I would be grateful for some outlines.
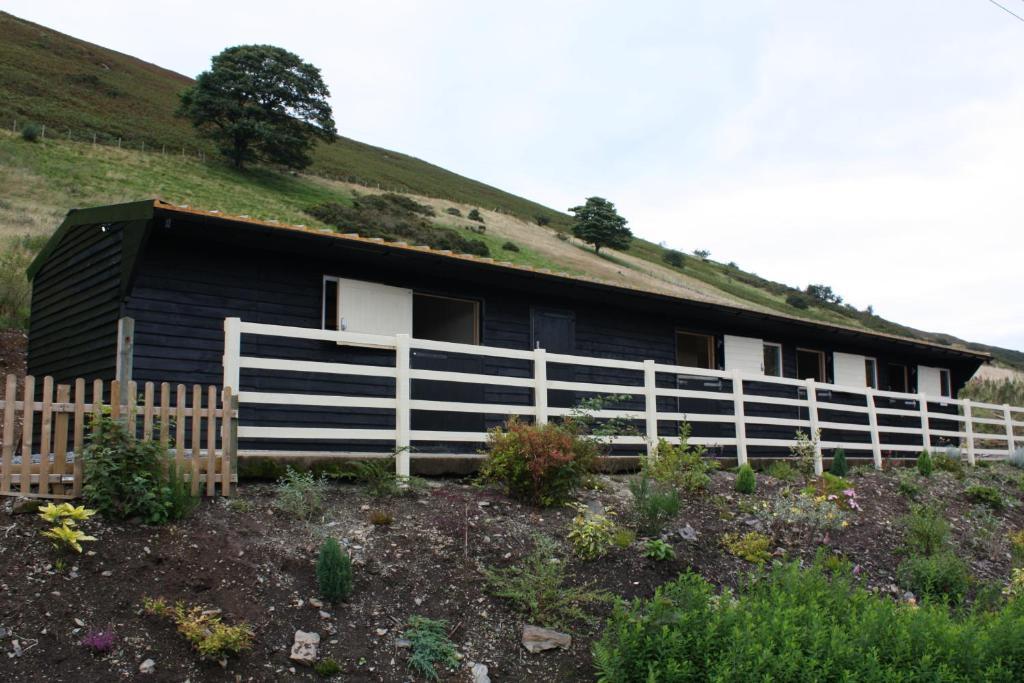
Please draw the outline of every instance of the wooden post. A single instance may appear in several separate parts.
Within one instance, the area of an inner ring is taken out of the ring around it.
[[[234,420],[232,415],[233,411],[234,398],[231,387],[225,386],[222,393],[221,442],[220,477],[221,481],[221,496],[231,496],[232,461],[234,449],[234,436],[232,427]]]
[[[2,439],[2,479],[0,479],[0,493],[8,493],[11,487],[15,431],[15,421],[17,382],[16,376],[8,373],[6,380]]]
[[[85,417],[86,389],[86,382],[82,377],[75,380],[74,397],[75,404],[74,415],[74,424],[72,444],[73,450],[73,472],[72,497],[80,497],[83,480],[84,466],[82,452],[84,445]]]
[[[866,391],[867,406],[873,457],[873,463],[876,470],[882,470],[882,458],[880,438],[876,408],[875,393],[874,389],[868,388]]]
[[[807,393],[808,408],[810,427],[811,432],[810,437],[815,446],[814,461],[814,472],[816,476],[820,476],[823,472],[822,451],[820,440],[820,433],[816,391],[816,383],[814,379],[807,379],[805,382]]]
[[[918,393],[917,398],[919,406],[922,434],[922,438],[924,449],[930,451],[932,446],[931,441],[931,436],[930,423],[928,409],[928,403],[926,395],[922,393]]]
[[[395,336],[396,398],[396,476],[406,478],[410,475],[410,456],[409,451],[411,446],[410,429],[411,416],[410,403],[411,398],[410,361],[411,346],[409,334],[399,334]]]
[[[647,457],[652,460],[657,456],[658,434],[658,417],[655,360],[643,360],[645,408],[645,433],[647,444]]]
[[[54,488],[57,493],[65,494],[64,478],[67,468],[67,451],[69,431],[69,419],[68,404],[70,400],[70,385],[62,384],[56,387],[55,423],[53,435],[53,451],[54,455],[53,472],[57,477],[57,483]]]
[[[20,471],[20,493],[27,496],[30,492],[30,485],[32,454],[34,411],[35,377],[28,375],[24,377],[23,396],[22,449],[22,457]]]
[[[964,399],[963,404],[964,427],[966,444],[967,458],[970,465],[975,465],[975,451],[973,427],[973,413],[970,399]]]
[[[215,479],[217,471],[216,462],[216,440],[217,426],[216,422],[217,392],[215,385],[209,385],[207,395],[207,447],[206,470],[206,495],[212,498],[215,494]]]
[[[545,348],[535,348],[533,361],[534,379],[534,392],[535,424],[540,425],[547,424],[549,419],[548,408],[546,354]]]
[[[47,496],[49,492],[50,457],[53,429],[53,391],[54,381],[52,376],[45,376],[43,381],[41,415],[41,422],[39,452],[40,460],[37,493],[42,496]]]
[[[745,421],[745,401],[744,396],[743,381],[741,373],[737,370],[732,373],[732,379],[734,399],[734,412],[737,458],[737,464],[741,466],[748,463],[747,451]]]
[[[1008,457],[1013,454],[1016,447],[1015,440],[1015,436],[1012,417],[1012,413],[1008,404],[1003,404],[1003,409],[1007,440],[1007,453]]]
[[[223,387],[230,387],[236,394],[240,389],[240,319],[229,317],[224,320],[224,352],[222,360],[223,370]]]
[[[200,468],[202,437],[201,425],[202,417],[202,389],[200,384],[193,385],[191,414],[192,439],[191,444],[191,491],[193,496],[200,496]]]
[[[162,382],[160,386],[160,397],[161,401],[159,415],[159,441],[164,448],[168,448],[169,440],[170,404],[170,386],[168,382]]]
[[[186,426],[186,387],[182,384],[178,384],[176,388],[175,419],[175,466],[177,470],[177,476],[184,479],[186,475],[185,470]]]
[[[119,402],[122,406],[128,404],[129,383],[133,375],[134,337],[134,319],[130,317],[123,317],[118,320],[118,330],[117,351],[115,371],[115,377],[119,384],[120,390],[117,396],[111,396],[111,403]]]
[[[143,428],[142,435],[143,440],[151,440],[153,432],[154,404],[155,402],[155,387],[153,382],[146,382],[144,386]]]

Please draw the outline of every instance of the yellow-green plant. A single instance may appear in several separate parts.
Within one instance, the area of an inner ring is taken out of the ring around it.
[[[51,502],[39,509],[39,516],[44,520],[55,525],[65,519],[77,521],[83,521],[94,515],[97,511],[80,506],[76,507],[67,502],[57,505]]]
[[[611,518],[615,513],[609,510],[604,514],[590,514],[586,506],[578,503],[572,506],[577,510],[577,515],[572,521],[568,539],[572,545],[575,552],[580,558],[587,560],[595,559],[606,555],[615,542],[615,534],[617,527]]]
[[[95,537],[89,535],[77,528],[77,522],[85,520],[95,514],[95,510],[88,509],[83,506],[73,506],[67,502],[57,505],[51,502],[40,509],[39,514],[40,518],[53,525],[50,529],[40,532],[43,536],[52,540],[54,548],[59,551],[69,551],[82,552],[82,542],[97,541]]]
[[[659,439],[655,456],[644,463],[645,474],[656,481],[694,492],[704,490],[710,482],[710,475],[717,467],[717,461],[704,458],[705,448],[699,445],[690,446],[688,442],[692,431],[692,426],[684,422],[680,429],[680,443],[676,446],[663,439]]]
[[[1002,592],[1009,597],[1014,598],[1024,597],[1024,568],[1014,568],[1011,575],[1011,579],[1008,585]]]
[[[1022,566],[1024,566],[1024,529],[1023,529],[1010,533],[1009,538],[1011,546],[1011,551],[1015,564]]]
[[[742,535],[732,532],[725,534],[722,538],[722,544],[730,554],[755,564],[762,564],[768,561],[771,556],[769,550],[770,538],[762,533],[753,531]]]
[[[96,541],[97,539],[72,526],[70,520],[65,520],[59,525],[55,526],[48,530],[41,532],[42,536],[52,539],[54,548],[59,551],[70,550],[81,553],[82,549],[81,543],[88,541]]]
[[[218,611],[206,610],[198,606],[188,607],[182,602],[178,602],[171,608],[163,598],[147,598],[143,599],[143,606],[146,612],[155,616],[168,618],[176,624],[178,630],[192,645],[202,657],[217,660],[222,659],[230,654],[237,654],[251,646],[254,634],[251,626],[246,623],[230,626],[223,623]]]

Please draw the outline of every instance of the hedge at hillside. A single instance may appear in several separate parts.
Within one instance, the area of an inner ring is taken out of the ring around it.
[[[653,598],[617,606],[594,653],[600,681],[614,682],[753,681],[1024,681],[1024,599],[1014,599],[993,611],[957,615],[943,604],[909,605],[869,593],[845,575],[831,577],[819,567],[805,570],[792,564],[776,567],[764,580],[751,582],[736,595],[716,595],[714,587],[699,575],[688,573],[658,589]]]

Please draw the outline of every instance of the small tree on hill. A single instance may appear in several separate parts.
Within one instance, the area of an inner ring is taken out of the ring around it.
[[[584,205],[568,209],[577,218],[573,230],[573,235],[595,246],[595,254],[604,246],[618,249],[628,249],[633,237],[631,230],[627,226],[627,220],[619,215],[613,203],[601,197],[589,197]]]
[[[317,137],[332,142],[336,134],[331,108],[327,101],[329,92],[317,68],[284,49],[268,45],[245,45],[228,48],[213,58],[211,69],[200,74],[194,85],[181,93],[178,114],[189,119],[200,132],[214,141],[223,155],[240,169],[245,163],[263,160],[293,168],[302,168],[312,163],[309,154]]]
[[[820,301],[828,303],[841,304],[843,300],[842,297],[833,292],[832,287],[821,284],[809,284],[806,289],[806,293],[810,296]]]

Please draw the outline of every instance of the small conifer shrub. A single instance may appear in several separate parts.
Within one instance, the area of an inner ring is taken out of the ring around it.
[[[846,457],[845,452],[842,448],[837,448],[834,452],[831,464],[829,470],[830,473],[838,477],[845,477],[849,474],[849,469]]]
[[[917,462],[917,470],[921,476],[930,477],[933,471],[933,464],[932,459],[928,450],[924,450],[918,457]]]
[[[739,493],[750,495],[755,493],[756,489],[756,475],[752,467],[748,464],[744,464],[739,467],[734,489]]]
[[[316,566],[316,573],[320,594],[326,599],[333,603],[345,600],[349,597],[352,591],[353,576],[351,560],[347,553],[343,552],[337,540],[333,538],[326,538],[323,543],[320,550]]]

